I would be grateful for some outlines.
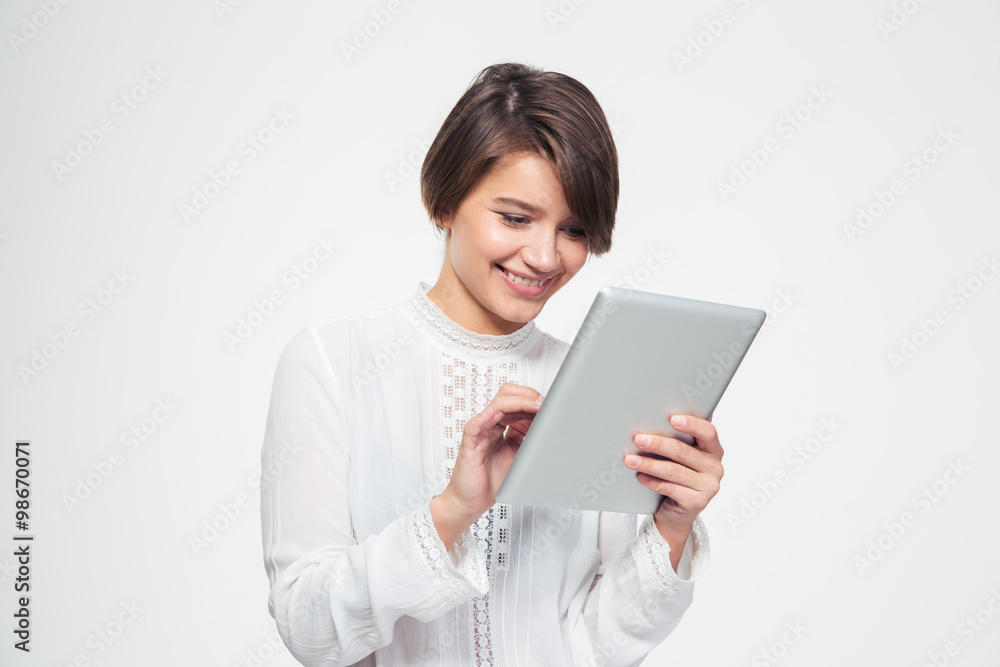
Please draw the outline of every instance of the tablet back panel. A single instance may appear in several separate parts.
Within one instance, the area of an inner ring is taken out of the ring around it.
[[[766,316],[761,310],[610,287],[601,288],[513,462],[497,495],[497,502],[565,508],[641,513],[654,513],[663,497],[642,485],[621,459],[626,452],[641,453],[632,442],[634,432],[660,433],[692,443],[693,439],[672,429],[667,418],[676,413],[710,417]]]

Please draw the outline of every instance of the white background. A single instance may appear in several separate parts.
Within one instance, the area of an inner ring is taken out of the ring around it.
[[[248,0],[233,8],[213,2],[116,3],[6,0],[0,10],[0,371],[0,662],[4,665],[292,665],[291,657],[266,645],[276,635],[267,608],[255,473],[275,360],[293,334],[314,320],[383,309],[437,278],[443,251],[419,201],[418,171],[422,150],[476,72],[488,64],[515,59],[570,74],[592,88],[613,124],[621,160],[622,194],[614,249],[585,268],[538,319],[543,330],[570,340],[598,287],[627,280],[646,290],[770,309],[769,320],[715,415],[727,452],[724,488],[705,513],[714,545],[711,567],[679,629],[646,660],[645,665],[926,665],[996,665],[1000,650],[1000,611],[998,443],[992,410],[997,406],[998,255],[998,70],[1000,10],[996,2],[743,2],[408,2],[331,3]],[[13,650],[14,443],[18,438],[31,440],[32,654]],[[320,236],[340,247],[295,289],[282,276],[311,255]],[[224,340],[276,288],[285,298],[238,346]],[[222,188],[205,187],[232,159],[241,170]],[[161,424],[150,420],[159,399],[178,406]],[[248,162],[247,136],[273,139]],[[121,434],[144,426],[150,434],[130,449]],[[213,195],[196,215],[182,215],[197,193]],[[275,110],[294,118],[268,136]],[[854,231],[860,206],[878,214]],[[811,459],[796,465],[795,449],[812,445]],[[87,298],[106,304],[88,320]],[[123,630],[109,645],[96,634]],[[719,183],[741,184],[724,196]],[[74,322],[77,336],[59,337]]]

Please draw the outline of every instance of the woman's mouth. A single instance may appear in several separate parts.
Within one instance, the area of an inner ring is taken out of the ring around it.
[[[553,278],[539,279],[533,279],[516,274],[497,264],[497,268],[506,280],[509,286],[518,294],[522,296],[537,296],[543,293]]]

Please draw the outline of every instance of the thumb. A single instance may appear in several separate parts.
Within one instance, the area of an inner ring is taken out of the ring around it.
[[[491,407],[487,407],[483,412],[476,415],[469,419],[466,425],[466,436],[472,439],[473,447],[477,440],[482,436],[484,431],[494,424],[497,419],[497,411]]]

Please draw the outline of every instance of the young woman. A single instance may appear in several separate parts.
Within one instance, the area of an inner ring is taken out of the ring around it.
[[[448,117],[427,154],[421,173],[422,198],[432,220],[446,235],[444,264],[433,287],[422,283],[408,301],[382,314],[310,325],[290,343],[278,363],[263,448],[261,489],[264,557],[271,588],[268,607],[289,650],[305,665],[635,665],[670,633],[691,601],[693,584],[708,560],[708,540],[698,516],[720,487],[722,450],[714,427],[707,420],[674,415],[673,427],[696,438],[697,447],[653,434],[637,434],[636,447],[667,458],[625,457],[641,482],[667,496],[655,514],[639,523],[634,515],[497,504],[494,496],[568,348],[532,323],[547,301],[581,269],[589,253],[602,254],[610,248],[619,188],[617,154],[604,114],[590,92],[572,77],[505,63],[483,69]]]

